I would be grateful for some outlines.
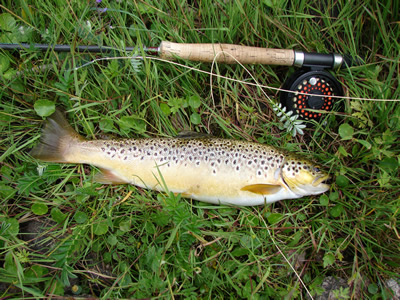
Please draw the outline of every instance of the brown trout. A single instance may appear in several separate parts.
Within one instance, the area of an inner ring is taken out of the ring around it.
[[[101,172],[95,176],[95,181],[106,184],[131,184],[144,188],[160,191],[168,190],[174,193],[180,193],[185,197],[216,204],[228,204],[240,206],[262,205],[284,199],[293,199],[323,193],[329,189],[329,175],[322,171],[320,167],[308,161],[270,146],[252,142],[208,137],[149,138],[110,140],[87,140],[74,131],[60,111],[56,111],[53,115],[47,118],[39,144],[31,151],[31,155],[37,159],[50,162],[91,164],[100,168]]]

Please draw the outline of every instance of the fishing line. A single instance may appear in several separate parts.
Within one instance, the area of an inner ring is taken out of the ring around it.
[[[223,54],[226,55],[230,55],[236,62],[239,65],[245,70],[256,84],[257,87],[260,87],[260,84],[258,82],[247,68],[237,60],[234,56],[229,53],[223,52],[225,51],[221,51],[217,53],[216,53],[211,65],[210,75],[210,94],[213,101],[215,107],[215,105],[214,96],[212,92],[213,91],[213,87],[212,83],[213,75],[211,75],[211,74],[215,74],[217,73],[213,73],[213,70],[214,66],[216,63],[218,56]],[[262,88],[261,90],[264,95],[270,102],[272,101],[271,99]]]
[[[276,242],[271,233],[265,221],[265,218],[260,215],[259,211],[257,211],[257,212],[259,216],[262,220],[269,235],[274,245],[277,249],[280,254],[288,264],[292,270],[293,271],[303,287],[304,287],[308,295],[312,300],[314,299],[312,295],[301,278],[300,276],[292,265],[287,258]]]
[[[160,58],[151,56],[119,57],[106,57],[95,59],[73,70],[76,70],[98,61],[117,59],[142,59],[147,58],[172,64],[199,72],[225,79],[280,92],[280,103],[303,118],[308,119],[302,112],[301,107],[310,110],[320,109],[324,112],[332,110],[333,99],[344,99],[381,102],[398,102],[400,99],[384,99],[344,96],[341,85],[334,76],[324,69],[340,68],[344,66],[359,65],[363,62],[359,59],[346,55],[313,53],[284,49],[263,48],[226,44],[182,44],[162,41],[159,47],[142,47],[141,50],[150,54],[160,55]],[[269,86],[246,82],[201,70],[168,60],[173,59],[176,55],[184,59],[201,62],[216,62],[225,63],[254,64],[264,64],[294,66],[301,67],[299,71],[291,75],[281,88],[277,88]],[[0,48],[6,50],[36,49],[42,51],[52,50],[58,52],[92,52],[99,53],[115,51],[121,51],[112,47],[91,45],[85,46],[78,45],[74,46],[67,45],[29,44],[25,43],[15,44],[8,44],[0,43]],[[125,51],[131,51],[138,50],[138,47],[126,47]]]
[[[293,93],[293,91],[286,89],[273,87],[271,86],[254,83],[244,81],[228,77],[218,74],[207,71],[202,70],[176,62],[156,57],[148,56],[144,57],[140,56],[129,57],[125,56],[119,57],[110,57],[98,58],[88,62],[80,66],[74,68],[71,70],[78,70],[99,61],[115,60],[124,60],[128,59],[130,60],[134,59],[143,60],[147,59],[159,61],[164,62],[185,68],[194,71],[223,79],[240,83],[272,90],[284,92]],[[330,97],[339,99],[360,100],[380,102],[400,102],[400,99],[385,99],[371,98],[367,98],[348,96],[339,96],[333,95]],[[320,94],[313,94],[301,92],[295,92],[296,95],[321,96]]]

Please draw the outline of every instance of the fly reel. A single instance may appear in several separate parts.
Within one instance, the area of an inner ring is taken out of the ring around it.
[[[343,96],[343,90],[341,85],[335,77],[328,72],[321,69],[307,68],[296,72],[287,80],[283,86],[283,89],[293,91],[291,92],[281,92],[280,98],[282,105],[286,107],[288,111],[293,111],[293,113],[299,115],[299,118],[307,120],[314,120],[318,121],[324,113],[319,111],[331,111],[333,107],[340,98],[336,98],[331,96]]]

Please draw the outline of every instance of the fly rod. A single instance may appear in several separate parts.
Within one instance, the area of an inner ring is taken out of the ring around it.
[[[152,55],[157,55],[164,59],[173,59],[178,58],[201,62],[213,62],[232,64],[239,62],[243,64],[256,64],[293,66],[301,68],[289,77],[283,85],[284,91],[280,93],[280,100],[283,106],[303,119],[308,120],[312,119],[317,120],[323,115],[321,111],[330,111],[338,100],[337,96],[343,96],[343,89],[338,80],[325,69],[336,69],[362,64],[361,60],[350,56],[333,53],[327,54],[306,52],[295,50],[266,48],[220,43],[175,43],[163,40],[158,47],[142,47],[145,52]],[[28,49],[44,51],[69,52],[75,51],[80,52],[105,53],[114,51],[127,52],[137,50],[137,47],[127,47],[121,50],[105,46],[81,46],[37,44],[20,43],[22,44],[0,44],[0,49],[9,50],[24,50]]]
[[[216,62],[232,64],[239,62],[243,64],[259,64],[288,66],[305,67],[317,67],[335,69],[345,66],[352,66],[356,60],[347,55],[335,54],[310,53],[297,50],[266,48],[219,43],[175,43],[166,41],[162,41],[158,47],[143,47],[143,50],[152,54],[156,54],[165,59],[173,59],[177,57],[191,61],[206,62],[212,62],[215,58]],[[86,45],[74,46],[66,45],[34,44],[22,43],[20,44],[0,44],[0,49],[7,50],[25,50],[30,49],[43,51],[52,50],[58,52],[85,52],[100,53],[116,51],[114,47]],[[128,52],[136,50],[136,47],[126,47],[124,50]],[[219,52],[221,54],[216,57]]]

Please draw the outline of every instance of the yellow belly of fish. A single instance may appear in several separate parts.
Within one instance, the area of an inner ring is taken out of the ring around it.
[[[236,172],[230,167],[222,165],[218,168],[215,175],[208,163],[203,162],[198,165],[189,162],[183,163],[159,162],[147,159],[141,160],[138,158],[125,161],[118,159],[111,159],[100,153],[91,152],[86,155],[80,154],[70,158],[71,160],[94,165],[107,170],[111,173],[102,178],[100,175],[98,182],[109,183],[128,183],[141,187],[159,191],[169,191],[175,193],[180,193],[185,197],[216,204],[227,204],[245,206],[260,205],[273,202],[284,199],[298,198],[298,196],[289,190],[280,177],[276,178],[272,169],[265,178],[257,178],[254,173],[243,170],[243,172]],[[278,188],[266,193],[243,188],[255,185],[265,185],[278,186]]]

